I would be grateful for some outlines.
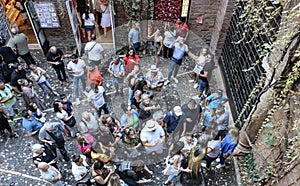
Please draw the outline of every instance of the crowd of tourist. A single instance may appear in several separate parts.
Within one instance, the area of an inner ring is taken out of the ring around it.
[[[48,64],[52,66],[57,76],[57,81],[60,85],[69,84],[71,79],[74,86],[73,104],[63,92],[55,92],[49,81],[47,72],[35,62],[27,48],[27,38],[16,29],[12,30],[15,42],[19,52],[25,63],[20,63],[16,54],[6,43],[5,39],[0,38],[1,69],[0,84],[0,129],[1,135],[5,136],[5,128],[9,133],[10,137],[18,138],[18,134],[12,131],[10,125],[16,125],[14,115],[22,116],[22,124],[27,134],[35,140],[36,144],[31,146],[33,162],[41,173],[41,177],[55,185],[63,185],[61,171],[62,167],[58,166],[59,157],[58,150],[66,162],[71,161],[74,180],[77,185],[129,185],[129,186],[152,182],[151,176],[154,172],[148,168],[146,164],[157,163],[165,160],[166,167],[163,172],[166,177],[165,185],[170,185],[181,172],[190,173],[199,171],[199,167],[196,171],[188,162],[194,157],[201,156],[202,166],[207,169],[211,169],[211,163],[219,157],[221,162],[215,168],[221,168],[225,166],[225,159],[232,154],[238,140],[238,131],[234,129],[229,130],[229,111],[223,106],[228,100],[220,88],[211,93],[209,83],[214,66],[211,55],[206,48],[199,49],[199,55],[191,53],[188,46],[185,42],[188,35],[188,25],[179,19],[174,27],[167,24],[164,29],[154,27],[155,32],[149,37],[154,37],[156,50],[154,62],[146,73],[142,73],[142,64],[139,55],[141,36],[141,30],[138,23],[134,24],[128,35],[128,43],[130,48],[125,56],[113,56],[107,68],[107,73],[100,72],[101,60],[104,51],[101,45],[96,42],[96,35],[89,32],[92,28],[85,22],[89,40],[85,48],[86,62],[74,53],[66,66],[64,59],[64,54],[59,48],[52,46],[46,56]],[[158,103],[153,101],[158,92],[163,88],[182,83],[176,76],[185,56],[191,57],[196,63],[192,73],[194,78],[189,81],[196,85],[190,85],[198,90],[198,95],[181,105],[176,105],[170,110],[164,111]],[[122,96],[126,102],[119,104],[124,113],[118,117],[111,115],[107,100],[107,91],[102,80],[110,78],[113,84],[115,92],[114,96]],[[88,106],[94,109],[96,114],[84,111],[76,121],[74,107],[78,107],[81,103],[80,96],[81,92],[87,96]],[[39,99],[43,96],[52,103],[56,121],[49,122],[44,111],[46,107],[44,102]],[[162,58],[171,62],[167,76],[163,76],[158,67]],[[73,138],[77,140],[78,150],[76,154],[70,154],[65,144]],[[24,107],[18,107],[16,97],[24,98]],[[93,18],[90,13],[83,13],[82,19]],[[124,89],[128,87],[128,97],[124,98]],[[200,145],[205,150],[200,153],[196,149]],[[147,174],[149,179],[140,179],[142,174]],[[208,139],[204,140],[201,136],[209,135]],[[39,86],[42,91],[40,96],[37,90]],[[90,93],[87,93],[87,84],[90,88]]]

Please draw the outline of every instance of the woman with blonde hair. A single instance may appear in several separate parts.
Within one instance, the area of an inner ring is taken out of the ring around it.
[[[113,173],[110,177],[110,179],[108,183],[108,186],[129,186],[122,180],[121,180],[119,175],[115,173]]]
[[[239,135],[239,130],[235,128],[232,128],[227,134],[223,140],[221,146],[222,149],[219,157],[220,159],[220,164],[217,165],[216,168],[221,168],[225,167],[225,162],[226,158],[228,158],[233,152],[238,143]]]

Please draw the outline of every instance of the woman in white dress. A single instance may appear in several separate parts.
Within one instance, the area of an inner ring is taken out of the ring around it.
[[[104,37],[107,37],[107,28],[111,26],[110,8],[110,5],[106,2],[105,1],[101,1],[100,10],[102,14],[101,22],[101,26],[104,30]]]

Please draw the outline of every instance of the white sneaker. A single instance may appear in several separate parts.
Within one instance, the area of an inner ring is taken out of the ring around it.
[[[220,158],[217,158],[216,161],[217,162],[219,163],[220,162]]]
[[[192,99],[196,100],[200,100],[200,98],[197,94],[196,96],[193,96]]]
[[[225,164],[221,165],[223,164],[219,164],[215,167],[218,169],[225,167]]]
[[[196,81],[192,80],[189,80],[190,83],[194,83]]]
[[[53,92],[53,93],[55,96],[59,96],[59,94],[57,92]]]
[[[204,161],[203,163],[202,161],[201,166],[206,168],[207,165]]]
[[[79,98],[76,98],[75,106],[76,105],[80,105],[80,101]]]
[[[164,85],[168,85],[170,82],[171,81],[167,80],[164,82]]]
[[[83,91],[83,93],[87,98],[88,96],[88,92],[87,91]]]
[[[172,78],[175,82],[177,84],[179,82],[177,78],[173,77]]]
[[[194,84],[193,88],[197,89],[198,87],[198,83]]]

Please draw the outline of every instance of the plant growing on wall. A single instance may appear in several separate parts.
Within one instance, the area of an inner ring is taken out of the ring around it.
[[[58,14],[62,20],[65,16],[65,12],[64,8],[63,3],[65,3],[65,2],[61,0],[57,0],[57,7],[58,5],[59,14]]]
[[[291,117],[297,118],[296,112],[291,109],[291,103],[299,102],[292,90],[300,78],[300,44],[300,18],[299,1],[285,0],[270,0],[266,1],[262,0],[252,0],[248,1],[240,0],[236,2],[236,8],[242,9],[242,13],[240,17],[240,25],[245,25],[244,33],[239,33],[242,37],[234,43],[238,44],[246,39],[247,32],[251,31],[252,37],[247,39],[247,42],[252,42],[258,37],[272,37],[269,41],[262,45],[257,46],[260,53],[260,59],[253,62],[252,66],[244,71],[250,71],[254,69],[256,65],[263,65],[263,59],[268,59],[268,69],[250,95],[239,116],[235,123],[237,125],[242,122],[241,128],[247,127],[251,133],[251,125],[255,125],[260,126],[254,139],[247,139],[249,144],[252,148],[251,152],[257,154],[257,157],[264,157],[256,147],[254,143],[256,138],[261,137],[265,147],[278,154],[274,159],[268,158],[265,166],[260,167],[261,179],[258,180],[263,184],[266,183],[273,185],[296,166],[300,163],[299,158],[299,138],[300,136],[299,119],[292,121]],[[264,93],[268,93],[268,101],[264,100],[266,104],[264,109],[259,109],[264,113],[256,113],[257,105],[261,102],[260,98]],[[274,114],[283,110],[287,117],[280,121],[273,122]],[[253,109],[248,118],[242,120],[243,113],[252,103]],[[269,55],[276,53],[281,57],[276,61],[269,61]],[[278,24],[282,15],[284,18],[281,22],[279,30],[273,25]],[[258,121],[265,120],[260,123],[251,122],[256,120]],[[249,138],[248,134],[244,131],[246,138]],[[294,128],[290,129],[291,123]]]
[[[153,13],[154,15],[154,0],[108,0],[108,3],[112,4],[110,5],[120,4],[122,5],[124,10],[126,14],[126,18],[128,22],[128,24],[130,24],[135,21],[139,21],[143,19],[152,19],[154,18]],[[116,13],[113,7],[114,14]]]

